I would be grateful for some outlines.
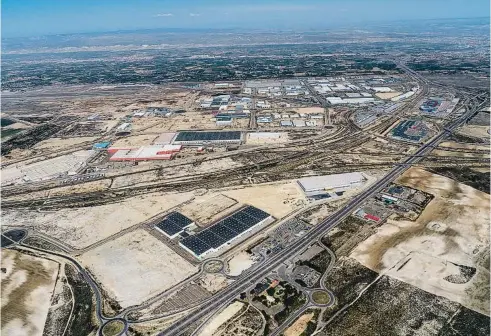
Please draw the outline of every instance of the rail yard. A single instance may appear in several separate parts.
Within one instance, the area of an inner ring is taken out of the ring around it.
[[[463,90],[428,80],[402,62],[394,61],[399,71],[351,76],[209,82],[198,85],[165,84],[103,88],[87,85],[75,92],[64,90],[25,92],[20,101],[15,93],[7,94],[2,118],[24,125],[21,131],[2,140],[2,247],[60,264],[57,284],[48,281],[56,298],[44,314],[45,328],[58,333],[86,321],[91,335],[101,335],[118,324],[118,335],[299,335],[309,329],[310,334],[329,335],[351,321],[353,309],[365,310],[365,298],[394,280],[405,291],[409,286],[415,295],[439,295],[449,301],[448,315],[466,310],[490,316],[481,284],[490,279],[485,263],[489,224],[489,195],[451,179],[450,172],[466,170],[474,180],[489,172],[489,137],[468,130],[486,127],[482,120],[489,117],[489,91],[477,89]],[[465,211],[450,212],[464,202],[475,211],[474,229],[460,229]],[[423,276],[416,263],[444,266],[426,282]],[[66,307],[82,294],[88,300],[84,306]],[[429,239],[443,246],[428,249]],[[43,109],[49,101],[53,113]],[[469,197],[461,198],[462,189]]]

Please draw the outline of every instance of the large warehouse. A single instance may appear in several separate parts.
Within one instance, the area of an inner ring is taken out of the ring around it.
[[[242,144],[242,133],[239,131],[204,131],[200,132],[188,131],[180,132],[175,138],[172,144],[190,146],[215,145],[238,144]]]
[[[337,174],[322,176],[317,176],[301,178],[297,182],[307,197],[307,198],[316,199],[330,197],[337,193],[341,193],[349,189],[361,186],[365,180],[365,178],[363,174],[354,171],[353,173]]]
[[[274,219],[271,215],[259,209],[252,206],[247,206],[219,221],[215,224],[201,231],[195,235],[189,236],[181,240],[179,243],[183,248],[195,256],[196,258],[201,259],[205,256],[223,249],[225,250],[231,247],[231,242],[238,242],[241,238],[245,238],[247,234],[264,224],[272,222]]]
[[[182,147],[181,145],[165,145],[161,146],[145,146],[133,148],[134,147],[124,148],[118,148],[112,147],[108,149],[108,153],[113,153],[109,160],[112,161],[138,161],[161,160],[168,160],[172,159],[174,155],[180,151]]]

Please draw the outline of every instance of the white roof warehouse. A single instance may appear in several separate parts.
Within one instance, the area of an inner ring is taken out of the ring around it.
[[[307,197],[315,196],[325,194],[331,192],[343,192],[351,188],[359,186],[365,181],[364,175],[358,172],[352,172],[354,173],[337,174],[322,176],[305,177],[298,180],[299,185],[305,193]]]

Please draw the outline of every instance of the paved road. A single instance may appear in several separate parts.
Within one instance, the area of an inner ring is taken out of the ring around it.
[[[341,222],[345,218],[355,210],[367,199],[371,197],[403,173],[413,164],[421,160],[422,155],[426,154],[430,151],[451,132],[457,127],[462,124],[469,115],[476,110],[472,109],[461,117],[447,124],[443,130],[429,142],[421,146],[419,150],[394,168],[381,179],[369,188],[357,196],[344,207],[316,226],[299,240],[293,243],[286,249],[271,258],[266,265],[246,277],[238,279],[233,288],[230,288],[218,294],[213,302],[174,323],[171,327],[161,333],[160,336],[180,335],[192,324],[207,315],[209,311],[215,309],[232,300],[238,295],[265,277],[271,272],[292,256],[298,253],[307,245],[312,243],[317,240],[319,236],[325,233]]]

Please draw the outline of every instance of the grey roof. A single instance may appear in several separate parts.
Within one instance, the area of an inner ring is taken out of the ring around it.
[[[363,181],[364,178],[362,174],[358,172],[351,172],[353,173],[337,174],[322,176],[305,177],[298,180],[299,185],[303,188],[304,191],[311,191],[316,190],[333,188],[346,186],[357,182]]]

